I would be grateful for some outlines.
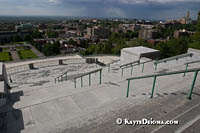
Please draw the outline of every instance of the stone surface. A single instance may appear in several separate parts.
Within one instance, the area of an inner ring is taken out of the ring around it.
[[[157,80],[153,99],[149,99],[151,93],[153,78],[136,80],[132,81],[131,80],[129,97],[126,98],[127,83],[126,78],[134,76],[140,76],[144,75],[185,69],[184,63],[194,59],[192,58],[184,58],[177,61],[175,60],[159,64],[157,71],[154,70],[153,62],[146,63],[142,74],[142,65],[134,67],[133,75],[131,75],[131,69],[129,68],[125,69],[123,77],[121,76],[120,61],[111,64],[109,73],[108,67],[103,67],[102,74],[102,84],[99,86],[99,73],[92,74],[91,79],[91,86],[89,86],[89,77],[87,76],[83,77],[83,86],[81,89],[81,80],[77,78],[77,88],[74,88],[74,76],[94,70],[101,67],[95,64],[79,64],[57,65],[31,70],[26,70],[19,72],[14,72],[9,74],[13,81],[10,85],[12,88],[11,92],[12,92],[11,98],[7,106],[0,110],[0,114],[5,113],[6,115],[6,120],[7,132],[11,133],[15,130],[17,132],[37,132],[41,133],[52,132],[72,132],[76,133],[81,131],[82,133],[91,132],[134,132],[147,132],[161,130],[167,127],[153,126],[137,126],[135,127],[123,125],[120,126],[115,123],[117,117],[134,119],[151,118],[159,119],[163,120],[176,118],[180,114],[185,112],[189,109],[198,105],[199,97],[199,89],[200,83],[196,82],[196,87],[193,94],[193,98],[190,102],[186,98],[190,89],[194,73],[187,73],[185,77],[181,74],[162,77],[158,77]],[[186,116],[180,117],[180,121],[186,121],[178,127],[172,128],[172,132],[187,124],[186,118],[194,124],[199,120],[192,121],[195,116],[190,118],[190,114],[185,113]],[[69,80],[58,83],[55,83],[54,78],[62,74],[70,69],[68,75]],[[193,66],[189,66],[189,68],[199,67],[199,64],[194,64]],[[192,113],[198,115],[198,110],[195,109]],[[189,125],[182,129],[186,130],[193,125]],[[200,80],[200,76],[198,76],[196,81]],[[15,125],[15,128],[9,128]],[[18,64],[23,64],[22,62]]]

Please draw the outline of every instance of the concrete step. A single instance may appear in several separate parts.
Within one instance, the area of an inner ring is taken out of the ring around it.
[[[200,112],[200,106],[199,102],[200,98],[199,95],[195,95],[194,93],[192,100],[189,100],[185,99],[185,96],[172,96],[168,97],[165,101],[161,100],[159,101],[160,105],[161,106],[157,108],[153,111],[150,111],[153,113],[144,117],[148,119],[152,118],[155,120],[165,120],[163,121],[170,120],[177,120],[179,121],[179,125],[161,125],[163,126],[157,125],[151,125],[139,126],[139,128],[135,130],[134,131],[134,132],[143,133],[156,132],[161,133],[159,132],[165,133],[179,131],[177,132],[181,132],[184,130],[188,127],[188,124],[194,124],[190,121],[193,121],[196,117],[200,115],[199,110]],[[124,131],[125,129],[131,131],[126,127],[122,130]],[[197,88],[194,88],[200,90],[199,85]],[[196,91],[195,93],[198,92],[197,94],[200,92]]]
[[[199,111],[200,107],[199,103],[200,97],[199,95],[195,95],[195,93],[199,94],[200,93],[196,90],[193,96],[193,99],[191,100],[186,99],[186,96],[182,94],[183,93],[179,91],[175,93],[177,94],[181,94],[181,95],[174,95],[172,94],[166,97],[159,98],[155,98],[145,102],[143,104],[135,106],[127,110],[119,112],[111,118],[105,120],[100,124],[94,123],[90,125],[84,125],[83,127],[75,129],[69,130],[67,131],[74,133],[80,131],[83,133],[89,132],[102,133],[106,133],[108,132],[113,133],[117,132],[122,133],[120,132],[129,133],[136,132],[140,133],[145,132],[143,133],[156,132],[171,132],[178,131],[182,130],[185,131],[192,130],[188,127],[196,126],[199,122],[198,118],[195,122],[194,119],[200,114]],[[179,120],[180,125],[175,125],[165,126],[155,125],[151,126],[145,125],[146,126],[140,125],[135,126],[129,125],[117,125],[116,123],[116,119],[118,118],[127,118],[131,120],[139,120],[143,118],[149,119],[152,118],[155,120]],[[200,89],[198,85],[198,87],[194,89]],[[189,124],[192,123],[192,125]]]

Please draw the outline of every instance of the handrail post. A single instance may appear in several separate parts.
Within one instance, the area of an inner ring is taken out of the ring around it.
[[[153,97],[155,86],[157,76],[154,76],[154,78],[152,90],[151,97],[149,98],[153,98]]]
[[[100,81],[99,81],[101,85],[101,80],[102,74],[102,70],[100,70]]]
[[[67,80],[67,71],[66,73],[66,82]]]
[[[157,70],[157,62],[155,65],[155,70]]]
[[[108,66],[108,72],[110,72],[110,63]]]
[[[144,62],[142,68],[142,74],[144,70]]]
[[[89,73],[89,86],[91,86],[91,73]]]
[[[126,97],[130,96],[129,95],[130,82],[130,80],[128,80],[128,82],[127,93]]]
[[[122,67],[121,77],[123,77],[123,69]]]
[[[75,87],[76,89],[76,78],[74,78]]]
[[[133,64],[131,70],[131,76],[133,73]]]
[[[192,93],[193,93],[193,89],[195,85],[196,79],[198,74],[198,70],[196,70],[195,73],[192,84],[189,95],[188,94],[188,99],[191,99]]]
[[[186,67],[185,72],[183,76],[184,78],[185,76],[188,68],[188,64],[186,64]]]
[[[83,87],[83,83],[82,76],[81,77],[81,87]]]

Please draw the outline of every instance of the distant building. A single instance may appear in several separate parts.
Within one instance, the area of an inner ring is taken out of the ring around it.
[[[160,42],[166,42],[168,40],[164,39],[166,40],[158,39],[149,39],[151,40],[147,40],[147,42],[155,46],[156,45]]]
[[[166,24],[192,24],[193,22],[193,21],[190,16],[190,12],[188,11],[185,17],[182,18],[177,20],[168,20],[167,19]]]
[[[119,28],[112,27],[110,30],[112,32],[117,32],[118,33],[119,32]]]
[[[64,46],[63,44],[60,48],[60,52],[63,54],[71,53],[76,51],[76,47],[73,45],[65,44]]]
[[[40,29],[47,29],[47,25],[45,24],[39,24],[37,27]]]
[[[119,30],[125,33],[128,31],[134,31],[132,32],[136,31],[139,31],[141,29],[141,25],[137,24],[119,24],[118,29],[119,27]]]
[[[186,36],[190,36],[194,34],[194,32],[188,31],[184,29],[182,30],[178,30],[174,31],[174,38],[185,37]]]
[[[34,27],[32,24],[28,23],[24,24],[21,24],[17,26],[15,26],[15,31],[19,32],[20,31],[33,31]]]
[[[148,40],[149,39],[156,39],[156,35],[158,31],[157,30],[149,29],[143,29],[139,31],[139,38],[142,39]]]
[[[155,26],[154,25],[141,24],[141,29],[151,29]]]
[[[33,39],[34,42],[42,45],[47,43],[47,40],[45,39]]]
[[[16,36],[21,36],[19,37],[24,38],[26,34],[27,35],[28,35],[31,33],[26,31],[21,32],[11,31],[6,31],[4,32],[0,32],[0,44],[12,42],[13,38]]]
[[[87,28],[87,35],[92,37],[95,38],[108,38],[110,34],[110,33],[109,29],[103,27],[99,27],[98,26],[91,28]]]

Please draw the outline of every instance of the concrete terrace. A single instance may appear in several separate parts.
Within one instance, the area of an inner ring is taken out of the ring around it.
[[[116,118],[120,117],[124,118],[125,117],[136,119],[146,117],[150,117],[162,119],[178,119],[176,110],[181,110],[185,115],[179,116],[184,118],[189,115],[183,111],[187,111],[190,107],[194,107],[195,110],[199,110],[199,96],[200,76],[197,77],[196,87],[194,91],[196,94],[192,100],[185,99],[188,93],[192,83],[194,73],[187,73],[184,78],[182,74],[159,77],[157,80],[153,99],[149,99],[153,82],[153,78],[135,80],[131,82],[130,90],[130,94],[128,98],[126,96],[127,83],[126,78],[143,75],[168,72],[178,70],[185,70],[185,66],[184,63],[191,61],[199,60],[200,56],[195,52],[192,58],[188,57],[159,64],[157,69],[155,72],[153,62],[146,63],[142,74],[142,64],[134,67],[132,76],[131,73],[131,68],[124,69],[123,78],[121,74],[119,58],[110,56],[106,57],[100,56],[99,59],[101,62],[108,63],[115,62],[110,65],[110,72],[107,66],[103,67],[93,64],[82,63],[78,64],[58,65],[31,70],[27,70],[19,72],[8,72],[8,76],[12,78],[11,89],[11,99],[8,104],[0,110],[1,114],[4,114],[4,128],[0,131],[9,133],[18,132],[22,132],[29,133],[33,132],[45,133],[50,132],[54,133],[59,132],[126,132],[154,132],[165,131],[166,126],[147,126],[147,128],[143,128],[142,126],[135,127],[122,125],[122,126],[115,124]],[[74,87],[74,82],[73,78],[78,75],[94,70],[102,67],[102,84],[99,86],[99,73],[92,74],[91,86],[87,85],[89,81],[88,76],[83,77],[83,87],[81,87],[81,81],[77,79],[77,88]],[[54,83],[54,78],[69,70],[69,80],[58,83]],[[188,124],[188,126],[183,126],[188,122],[184,122],[179,126],[169,130],[176,131],[187,131],[192,124]],[[26,62],[19,62],[6,64],[7,68],[34,62],[32,61],[28,61]],[[196,63],[197,64],[190,65],[189,68],[199,68],[200,64]],[[149,60],[145,58],[142,58],[141,62]],[[73,59],[74,57],[62,57],[64,58]],[[188,121],[193,121],[192,116]],[[198,115],[197,111],[194,116]],[[180,108],[184,108],[184,110],[178,109]],[[171,117],[167,117],[167,115],[171,115]],[[174,111],[173,115],[170,114]]]

